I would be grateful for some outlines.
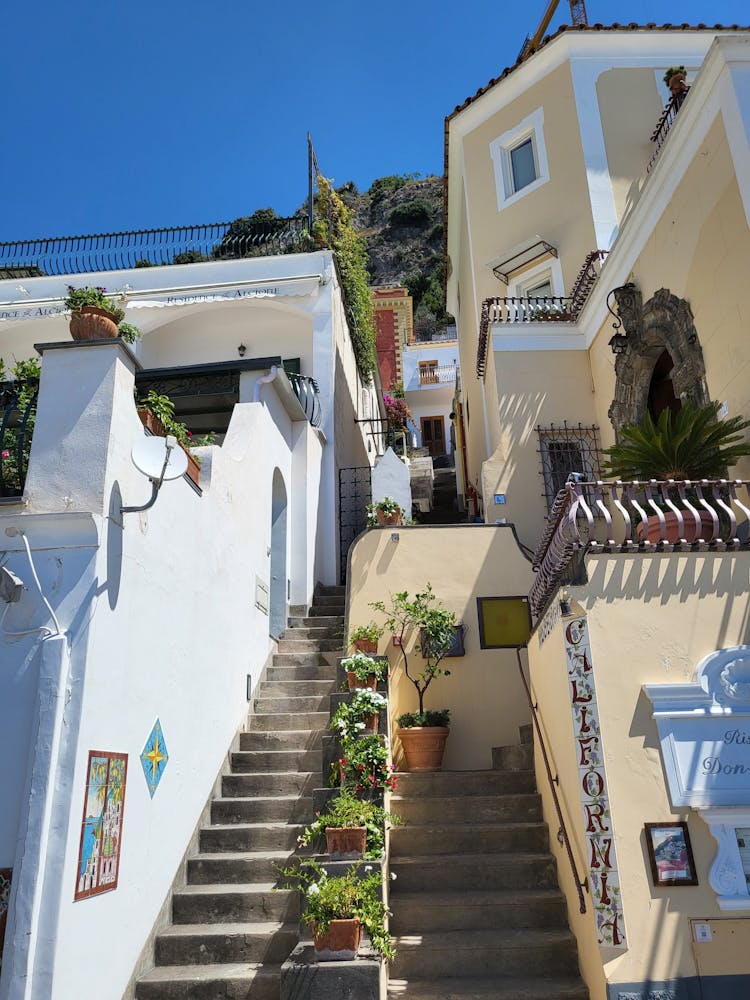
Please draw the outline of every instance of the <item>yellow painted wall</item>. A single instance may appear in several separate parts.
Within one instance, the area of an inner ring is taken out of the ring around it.
[[[529,721],[529,709],[517,671],[515,650],[480,649],[476,596],[521,596],[527,594],[533,577],[529,563],[516,544],[512,528],[483,525],[377,528],[364,533],[351,548],[347,608],[349,628],[383,618],[368,606],[371,601],[384,600],[387,606],[391,592],[407,590],[411,596],[430,582],[441,603],[465,623],[465,657],[446,660],[452,676],[435,678],[425,697],[426,709],[451,708],[451,730],[444,762],[444,770],[490,769],[492,747],[519,743],[519,727]],[[385,636],[380,642],[380,652],[388,654],[391,661],[391,721],[401,712],[418,710],[417,695],[399,663],[399,653]],[[395,529],[399,541],[390,539]],[[417,664],[422,662],[418,654],[413,654]]]
[[[577,115],[569,66],[565,64],[555,69],[536,85],[484,121],[466,136],[463,143],[464,163],[464,180],[468,193],[470,224],[478,299],[506,294],[505,286],[491,273],[488,263],[537,234],[559,249],[566,290],[570,287],[588,252],[594,248],[594,231]],[[494,169],[490,151],[490,142],[514,127],[539,108],[544,110],[544,135],[551,180],[498,212]]]
[[[595,1000],[605,1000],[600,967],[611,984],[697,975],[690,919],[717,921],[733,915],[720,912],[707,875],[717,849],[706,823],[692,809],[673,810],[670,805],[650,703],[640,689],[646,683],[681,683],[693,678],[699,660],[717,648],[750,642],[750,556],[746,554],[710,554],[645,556],[605,555],[588,558],[589,584],[569,589],[573,601],[587,613],[628,946],[624,953],[597,947],[591,914],[579,917],[566,860],[553,839],[562,884],[568,898],[571,925],[578,938],[581,966]],[[583,827],[562,630],[559,623],[540,649],[536,635],[529,648],[531,676],[560,785],[566,823],[576,839],[576,859],[585,867]],[[653,888],[645,845],[643,823],[687,819],[700,884],[695,887]],[[745,956],[742,969],[750,975],[750,919],[735,926],[732,939]],[[550,795],[537,758],[537,772],[547,821],[556,829]],[[705,968],[714,973],[709,954],[704,959]]]
[[[651,235],[630,276],[642,291],[644,304],[662,286],[690,302],[706,368],[710,398],[727,402],[730,415],[750,414],[750,299],[744,293],[750,261],[750,234],[733,169],[722,117],[717,118],[662,216],[656,221]],[[615,440],[607,412],[614,395],[614,359],[607,343],[613,332],[609,319],[602,327],[590,349],[592,372],[596,389],[596,412],[604,447]],[[735,469],[738,476],[750,478],[750,461],[745,460]]]
[[[495,352],[493,360],[496,375],[497,425],[492,439],[498,442],[496,451],[485,465],[483,478],[486,518],[490,523],[500,516],[515,524],[521,540],[531,548],[535,548],[543,531],[546,511],[537,426],[564,425],[562,423],[591,425],[596,419],[587,351],[571,351]],[[505,493],[505,506],[495,506],[492,502],[495,493]]]

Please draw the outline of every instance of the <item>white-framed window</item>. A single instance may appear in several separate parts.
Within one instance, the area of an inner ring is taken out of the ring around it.
[[[539,108],[512,129],[504,133],[490,143],[490,154],[493,162],[499,211],[542,186],[549,180],[549,173],[543,127],[543,109]]]
[[[512,297],[525,298],[544,298],[564,295],[562,268],[559,258],[553,258],[525,269],[510,277],[508,285],[508,295]]]

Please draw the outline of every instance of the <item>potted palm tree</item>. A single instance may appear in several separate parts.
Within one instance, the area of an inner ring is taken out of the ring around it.
[[[750,425],[743,417],[718,418],[719,402],[696,406],[687,402],[675,414],[665,408],[655,422],[648,412],[641,422],[627,425],[620,430],[620,442],[603,452],[606,457],[605,474],[624,480],[671,482],[710,480],[724,478],[727,468],[750,453],[750,445],[743,433]],[[691,543],[711,530],[713,518],[705,511],[701,516],[700,528],[686,517],[684,527],[684,540]],[[673,511],[665,511],[666,541],[672,543],[678,540],[678,521]],[[658,541],[661,537],[660,518],[653,514],[648,521],[648,541]]]
[[[371,606],[387,616],[384,627],[394,635],[394,644],[399,648],[406,676],[416,689],[419,710],[400,714],[397,719],[397,735],[404,749],[408,771],[433,771],[440,770],[449,731],[450,709],[425,710],[424,703],[425,694],[435,677],[442,675],[449,676],[450,670],[445,669],[441,662],[454,644],[457,624],[454,613],[436,604],[437,598],[428,582],[424,591],[416,593],[411,601],[407,592],[401,592],[391,596],[390,608],[383,602],[373,602]],[[412,666],[416,648],[422,657],[421,670]]]

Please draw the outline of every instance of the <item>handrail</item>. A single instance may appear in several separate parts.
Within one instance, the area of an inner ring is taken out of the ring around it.
[[[572,874],[575,882],[579,901],[579,913],[586,914],[586,903],[583,890],[589,891],[588,879],[581,880],[571,846],[556,787],[559,783],[559,776],[553,777],[546,748],[543,737],[538,715],[538,703],[534,703],[529,684],[526,678],[520,653],[521,647],[517,647],[516,651],[519,670],[532,715],[532,720],[537,736],[544,763],[548,781],[558,819],[560,825],[558,836],[562,836],[562,841],[565,847]]]
[[[662,147],[678,113],[690,90],[690,86],[685,86],[685,89],[672,95],[666,105],[649,140],[657,144],[646,169],[647,174],[651,171],[658,157]]]

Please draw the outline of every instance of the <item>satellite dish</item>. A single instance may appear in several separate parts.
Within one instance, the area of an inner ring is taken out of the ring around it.
[[[142,473],[155,482],[173,480],[181,477],[187,470],[188,463],[186,454],[176,442],[168,451],[168,438],[152,436],[139,439],[132,449],[131,456],[134,465]]]

